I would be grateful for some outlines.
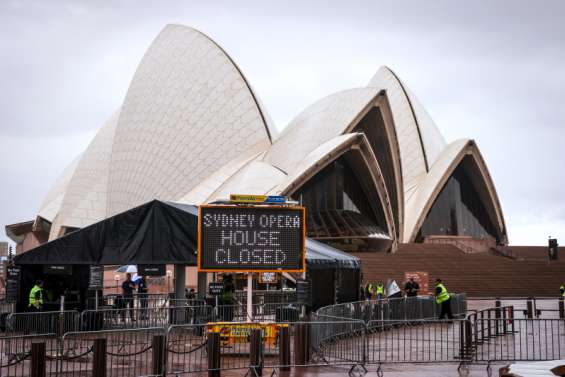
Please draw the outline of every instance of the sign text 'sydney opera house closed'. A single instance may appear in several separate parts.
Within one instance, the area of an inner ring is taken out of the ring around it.
[[[302,270],[304,261],[304,209],[300,207],[252,207],[230,206],[201,206],[199,217],[199,269],[217,271],[263,271],[267,270],[290,271]]]

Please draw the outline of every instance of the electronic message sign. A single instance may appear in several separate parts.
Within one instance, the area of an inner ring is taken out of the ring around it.
[[[199,206],[198,270],[211,272],[216,271],[258,272],[271,271],[301,272],[304,268],[305,250],[305,211],[303,207],[267,206],[211,206]]]

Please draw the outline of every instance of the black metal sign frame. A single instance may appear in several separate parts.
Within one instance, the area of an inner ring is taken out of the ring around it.
[[[294,206],[250,206],[204,205],[199,207],[198,230],[198,271],[213,272],[303,272],[305,267],[305,260],[306,216],[304,207]]]

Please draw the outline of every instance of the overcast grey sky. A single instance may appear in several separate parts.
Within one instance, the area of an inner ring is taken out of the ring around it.
[[[166,23],[177,23],[196,27],[216,40],[239,65],[265,105],[280,130],[305,107],[332,92],[365,85],[380,65],[389,65],[414,92],[435,121],[448,142],[464,136],[476,139],[493,177],[502,204],[512,244],[546,244],[548,235],[557,236],[565,245],[565,180],[563,172],[565,165],[565,107],[561,102],[565,96],[565,1],[347,1],[138,1],[0,1],[0,178],[0,225],[33,219],[51,183],[69,162],[86,147],[98,128],[120,107],[135,69],[149,45]]]

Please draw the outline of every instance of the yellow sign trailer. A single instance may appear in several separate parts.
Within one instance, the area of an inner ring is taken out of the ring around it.
[[[208,332],[213,333],[219,333],[222,347],[223,346],[242,343],[249,343],[250,334],[252,329],[260,329],[262,332],[262,336],[263,342],[271,346],[276,346],[280,328],[288,327],[288,324],[262,323],[243,323],[221,322],[214,322],[212,323],[208,323]]]

